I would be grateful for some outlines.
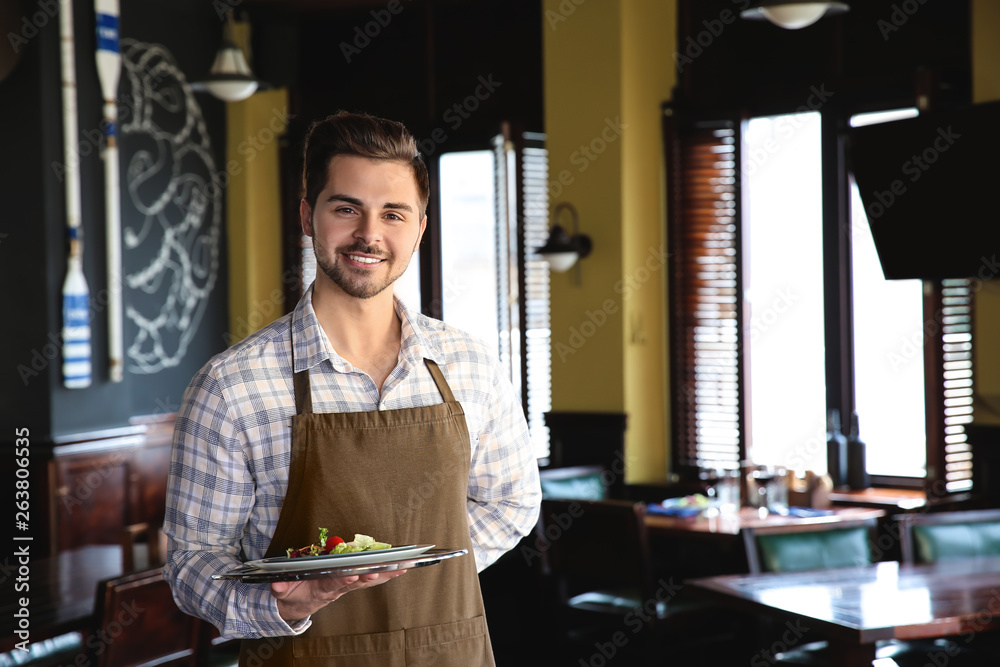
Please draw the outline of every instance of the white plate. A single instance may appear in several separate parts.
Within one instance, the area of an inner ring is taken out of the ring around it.
[[[271,571],[290,571],[316,569],[328,566],[342,567],[347,566],[366,565],[388,561],[397,560],[418,555],[431,549],[436,545],[407,545],[363,552],[332,554],[295,558],[279,557],[248,561],[245,565]]]

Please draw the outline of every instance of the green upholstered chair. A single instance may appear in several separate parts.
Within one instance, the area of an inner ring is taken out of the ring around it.
[[[907,563],[933,563],[941,560],[1000,555],[1000,509],[901,514],[897,518],[899,528],[903,561]]]
[[[743,531],[750,572],[781,572],[828,569],[867,565],[871,563],[870,536],[875,524],[873,520],[836,524],[830,524],[830,528],[817,530],[815,526],[809,526],[810,530],[804,530],[798,527],[766,528],[748,528]]]
[[[608,498],[608,486],[605,481],[608,475],[602,465],[587,465],[542,469],[539,473],[543,499],[603,500]]]
[[[928,564],[940,561],[1000,555],[1000,509],[984,509],[935,512],[904,513],[896,516],[903,562],[907,564]],[[1000,635],[993,633],[981,633],[976,637],[973,645],[962,648],[984,664],[995,665],[1000,664]]]
[[[743,534],[749,570],[755,573],[817,570],[864,566],[872,563],[871,540],[875,537],[876,519],[857,519],[836,523],[802,526],[766,526],[743,529]],[[899,667],[922,667],[931,663],[929,655],[947,654],[950,667],[963,667],[984,664],[979,653],[966,647],[947,644],[947,640],[891,641],[877,642],[877,665],[895,664]],[[774,661],[779,665],[830,665],[827,655],[827,641],[812,641],[776,656]]]
[[[742,528],[748,568],[751,573],[803,571],[865,566],[873,563],[870,542],[877,524],[876,519],[855,519],[844,521],[810,525],[792,524]],[[824,639],[806,642],[774,656],[774,663],[781,666],[800,665],[830,665],[828,658],[828,643]],[[879,659],[888,657],[899,650],[894,645],[879,648]]]

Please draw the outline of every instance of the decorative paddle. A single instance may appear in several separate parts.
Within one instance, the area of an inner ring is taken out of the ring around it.
[[[72,0],[60,0],[60,16],[63,114],[66,209],[69,244],[68,270],[63,286],[63,383],[68,388],[82,388],[91,385],[91,343],[89,290],[83,271],[83,251],[81,223],[81,204],[79,158],[76,149],[78,139],[77,106]]]
[[[95,0],[97,41],[96,60],[103,100],[104,131],[106,138],[106,145],[103,157],[105,165],[106,235],[108,302],[109,373],[111,381],[120,382],[123,378],[123,329],[121,231],[119,164],[117,141],[117,93],[120,79],[121,63],[119,32],[119,0]]]

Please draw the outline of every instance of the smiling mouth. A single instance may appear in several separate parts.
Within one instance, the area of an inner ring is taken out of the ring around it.
[[[349,259],[355,262],[362,264],[372,265],[380,263],[384,261],[384,258],[369,257],[357,255],[349,254],[345,254]]]

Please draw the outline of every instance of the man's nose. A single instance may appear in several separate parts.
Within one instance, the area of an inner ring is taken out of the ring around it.
[[[367,212],[360,217],[354,234],[355,238],[362,239],[367,245],[374,245],[382,240],[382,230],[381,221],[378,214],[374,212]]]

